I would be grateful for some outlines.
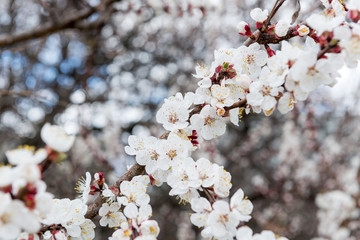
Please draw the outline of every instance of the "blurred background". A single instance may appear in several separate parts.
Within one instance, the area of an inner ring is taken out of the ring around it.
[[[270,10],[275,1],[247,0],[122,0],[0,0],[0,162],[6,163],[5,151],[24,144],[40,147],[44,145],[40,138],[40,128],[47,122],[58,124],[64,127],[68,133],[77,135],[75,145],[64,162],[50,167],[43,175],[50,191],[58,198],[77,196],[74,188],[79,177],[84,176],[86,171],[93,173],[103,171],[109,184],[125,172],[128,166],[134,163],[134,158],[126,155],[123,149],[130,134],[161,136],[163,128],[155,122],[154,114],[165,98],[178,92],[194,91],[197,87],[197,79],[192,77],[196,64],[211,64],[214,50],[220,48],[239,47],[245,39],[237,33],[236,26],[241,19],[251,23],[249,13],[252,8],[258,7]],[[291,239],[302,240],[318,236],[315,197],[319,193],[338,189],[358,197],[360,130],[358,100],[359,71],[343,68],[338,83],[333,89],[322,88],[312,93],[308,101],[296,103],[294,110],[285,116],[276,112],[270,117],[253,114],[244,117],[239,127],[229,125],[227,133],[218,139],[208,142],[194,157],[202,156],[222,165],[232,174],[233,193],[241,186],[255,206],[249,225],[257,231],[268,229]],[[161,230],[159,239],[200,239],[200,232],[189,220],[190,206],[179,205],[177,199],[168,196],[169,188],[165,185],[160,188],[149,187],[154,219],[158,220]],[[301,0],[302,8],[298,22],[302,22],[311,12],[321,11],[321,1]],[[286,1],[277,17],[290,19],[295,9],[295,1]],[[112,234],[112,230],[98,228],[96,239],[105,239]],[[351,235],[360,240],[360,232],[352,229]],[[27,32],[29,37],[18,40],[14,37]],[[47,30],[38,36],[38,28]]]

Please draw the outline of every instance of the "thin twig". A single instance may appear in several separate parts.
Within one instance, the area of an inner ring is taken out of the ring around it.
[[[4,90],[0,90],[0,98],[3,96],[19,96],[24,97],[33,98],[40,102],[54,104],[60,105],[65,107],[68,106],[68,103],[62,101],[54,102],[42,97],[37,95],[35,92],[25,90],[23,91]]]
[[[208,198],[211,204],[215,202],[215,200],[213,196],[211,194],[207,188],[202,187],[202,188],[204,191],[204,192]]]
[[[317,58],[320,59],[322,57],[329,51],[337,46],[338,41],[337,40],[332,43],[329,43],[326,47],[319,52]]]
[[[275,15],[279,9],[283,4],[286,0],[277,0],[274,5],[264,25],[262,30],[264,31],[267,27],[271,20]]]

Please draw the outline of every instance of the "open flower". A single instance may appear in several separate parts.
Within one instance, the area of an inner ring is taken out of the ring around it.
[[[89,172],[86,172],[86,178],[84,179],[83,177],[79,179],[76,189],[80,195],[83,202],[86,203],[87,203],[89,194],[91,189],[90,186],[91,180],[91,176]]]
[[[210,105],[206,105],[201,111],[200,114],[194,114],[190,119],[191,124],[192,126],[200,135],[202,137],[206,140],[209,140],[216,137],[224,134],[226,129],[226,125],[223,119],[216,114],[216,110],[212,107]]]
[[[124,221],[126,221],[126,219],[123,213],[119,212],[120,208],[120,205],[116,202],[114,202],[110,204],[106,203],[103,203],[102,206],[99,211],[99,215],[103,218],[100,219],[100,225],[104,227],[108,225],[111,228],[119,226]]]
[[[41,137],[42,139],[49,147],[58,152],[65,152],[69,151],[73,144],[75,140],[75,136],[71,136],[65,133],[65,131],[60,127],[56,125],[51,125],[48,123],[46,123],[41,130]]]
[[[38,164],[45,160],[47,156],[46,150],[44,149],[40,149],[36,151],[35,152],[35,147],[29,146],[21,146],[16,149],[10,150],[5,153],[8,160],[10,164],[15,165],[16,165],[24,163],[29,163]]]
[[[256,8],[252,10],[251,9],[250,16],[254,21],[259,22],[263,22],[267,19],[268,15],[268,10],[263,10],[259,8]]]

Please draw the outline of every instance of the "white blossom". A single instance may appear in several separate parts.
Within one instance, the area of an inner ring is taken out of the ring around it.
[[[142,223],[140,227],[140,232],[141,234],[146,236],[151,235],[155,237],[157,237],[159,235],[160,229],[157,222],[153,220],[149,220],[142,222]]]
[[[275,27],[275,32],[277,36],[282,37],[286,36],[289,28],[289,23],[285,20],[282,19],[278,21]]]
[[[51,148],[56,151],[61,152],[65,152],[69,151],[73,144],[75,140],[75,136],[71,136],[65,133],[65,131],[60,127],[55,125],[51,125],[48,123],[46,123],[41,130],[41,137],[44,142]]]
[[[91,180],[91,176],[89,172],[86,172],[86,178],[84,179],[83,177],[79,179],[76,189],[80,195],[83,202],[86,203],[87,203],[89,195],[91,189],[90,188]]]
[[[244,198],[244,193],[242,189],[238,189],[232,197],[231,196],[230,204],[232,211],[238,212],[238,215],[241,221],[249,221],[251,217],[250,215],[253,209],[253,205],[248,199]]]
[[[99,210],[99,216],[101,216],[100,223],[100,225],[104,227],[108,225],[111,228],[119,226],[124,221],[126,221],[124,214],[119,211],[120,209],[120,205],[116,202],[114,202],[110,204],[108,203],[103,203],[100,209]]]
[[[191,207],[194,212],[195,210],[195,213],[192,213],[190,217],[191,222],[196,226],[201,227],[205,226],[206,223],[208,218],[209,213],[213,210],[212,209],[211,205],[208,200],[202,197],[198,198],[193,198],[191,201]]]
[[[303,37],[309,34],[310,33],[310,29],[305,25],[301,25],[297,30],[299,34],[299,36]]]
[[[22,146],[18,148],[11,150],[5,152],[7,158],[10,164],[15,165],[17,165],[27,163],[38,164],[40,163],[47,158],[47,154],[45,149],[40,149],[36,151],[35,152],[35,147],[26,146]]]
[[[254,43],[249,46],[250,47],[243,46],[239,47],[236,51],[236,62],[241,64],[240,65],[243,73],[245,73],[251,77],[249,78],[254,78],[258,77],[261,69],[261,67],[265,65],[268,57],[266,51],[261,49],[259,44],[258,43]]]
[[[188,124],[187,120],[188,120],[190,110],[188,109],[192,103],[192,102],[187,99],[183,97],[181,93],[177,93],[176,95],[169,98],[165,100],[165,102],[156,114],[156,118],[157,122],[161,123],[165,129],[171,131],[185,128]]]
[[[172,188],[169,194],[171,196],[184,194],[188,192],[190,188],[195,188],[195,189],[199,188],[201,184],[194,160],[191,158],[186,158],[172,166],[173,170],[171,174],[167,177],[167,182]]]
[[[148,176],[136,176],[130,181],[123,181],[120,185],[120,191],[122,195],[122,196],[117,198],[117,201],[121,204],[126,206],[130,203],[134,203],[139,206],[145,205],[149,203],[150,199],[149,195],[145,193],[148,185],[150,181]]]
[[[242,21],[238,23],[237,28],[238,32],[243,35],[245,35],[247,31],[246,28],[246,27],[250,28],[249,24],[246,22]]]
[[[221,200],[217,200],[212,206],[213,210],[209,215],[207,221],[206,226],[202,232],[202,237],[209,237],[213,236],[217,239],[228,239],[236,235],[236,228],[240,221],[240,220],[237,214],[233,212],[231,212],[229,204],[226,202]]]
[[[216,114],[216,110],[212,107],[210,105],[206,105],[201,111],[199,114],[195,114],[190,118],[190,122],[193,128],[196,129],[200,136],[204,138],[205,140],[209,140],[216,137],[224,134],[226,129],[226,125],[223,119]]]
[[[257,22],[263,22],[267,19],[268,15],[268,10],[261,10],[260,8],[256,8],[251,10],[250,15],[253,20]]]
[[[221,197],[227,197],[229,194],[230,189],[232,186],[231,181],[231,177],[230,173],[225,170],[224,167],[220,166],[216,164],[213,164],[214,169],[215,173],[215,177],[214,190],[215,194],[216,194]]]

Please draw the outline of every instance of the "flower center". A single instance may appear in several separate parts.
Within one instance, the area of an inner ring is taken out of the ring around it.
[[[227,215],[220,215],[219,219],[221,223],[226,224],[226,222],[230,221],[229,220]]]
[[[214,124],[215,120],[215,119],[209,116],[205,118],[205,125],[209,125],[210,126]]]
[[[150,159],[157,160],[158,160],[159,154],[155,151],[153,151],[150,156],[152,158]]]
[[[245,63],[249,64],[253,64],[255,62],[255,58],[254,55],[249,54],[248,56],[247,54],[247,56],[244,60]]]
[[[169,122],[174,124],[179,120],[176,113],[170,113],[169,119],[168,120]]]
[[[168,151],[167,155],[172,159],[177,156],[177,154],[176,150],[171,149],[171,150]]]

